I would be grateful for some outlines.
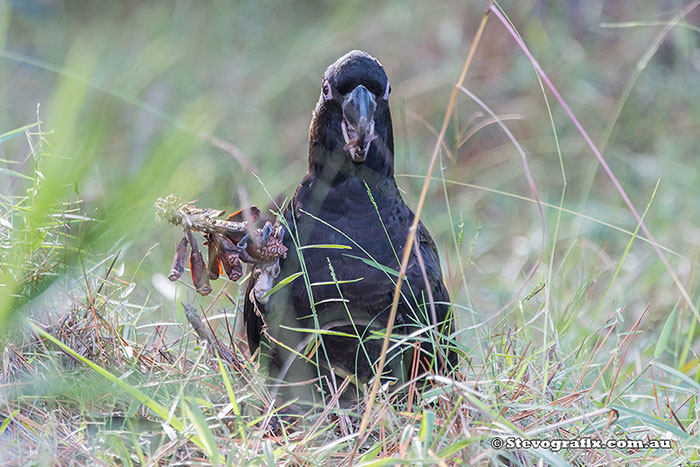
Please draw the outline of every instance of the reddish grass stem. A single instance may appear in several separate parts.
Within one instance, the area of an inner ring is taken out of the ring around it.
[[[442,143],[455,106],[458,93],[464,82],[484,30],[492,4],[483,16],[468,54],[458,81],[453,89],[443,121],[440,133],[433,150],[428,170],[415,213],[414,219],[405,244],[398,278],[388,319],[386,333],[384,337],[380,359],[376,367],[375,376],[367,401],[367,405],[360,425],[356,443],[349,459],[349,464],[352,465],[358,450],[364,441],[365,433],[369,424],[372,409],[381,380],[381,376],[386,360],[386,356],[395,319],[403,281],[412,249],[420,217],[427,194],[433,171],[437,161]]]

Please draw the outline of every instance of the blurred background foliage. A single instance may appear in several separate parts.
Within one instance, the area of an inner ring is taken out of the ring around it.
[[[85,277],[102,278],[119,252],[113,270],[121,288],[109,303],[131,323],[185,322],[177,303],[182,300],[205,306],[211,302],[183,284],[172,285],[165,279],[180,232],[154,220],[153,201],[170,193],[208,207],[235,210],[249,203],[265,208],[291,195],[306,170],[307,130],[326,66],[350,49],[361,48],[382,60],[392,83],[391,107],[395,128],[397,181],[409,205],[415,206],[445,110],[487,1],[277,2],[270,1],[142,2],[0,0],[0,315],[0,328],[6,327],[9,317],[33,314],[48,325],[86,301]],[[650,245],[636,239],[608,293],[604,295],[637,223],[573,125],[547,92],[561,153],[561,164],[546,102],[532,66],[495,17],[490,19],[465,85],[499,114],[525,149],[541,200],[554,206],[545,209],[547,227],[543,252],[541,221],[527,185],[520,156],[501,130],[465,94],[460,94],[423,217],[441,251],[446,281],[457,304],[460,324],[484,323],[496,334],[506,325],[517,329],[547,307],[552,328],[567,338],[558,344],[566,353],[578,348],[592,325],[601,326],[612,313],[628,328],[649,304],[649,310],[628,359],[652,359],[663,327],[681,296]],[[681,18],[688,1],[576,0],[507,0],[501,4],[527,44],[600,148],[640,212],[645,208],[659,179],[659,188],[645,220],[696,302],[700,245],[700,172],[697,160],[700,125],[700,8]],[[664,336],[673,344],[660,350],[679,369],[699,352],[696,321],[682,301]],[[544,260],[528,285],[523,280],[541,252]],[[182,335],[184,327],[166,326],[170,340]],[[137,331],[124,328],[124,336],[138,340]],[[228,284],[222,279],[213,284],[215,293]],[[509,313],[497,313],[516,296]],[[529,329],[528,338],[538,338],[539,327]],[[239,286],[231,283],[227,290],[235,297]]]
[[[154,321],[175,307],[173,287],[163,281],[179,232],[154,222],[153,200],[172,192],[205,206],[234,210],[249,202],[265,207],[292,194],[306,167],[307,129],[325,66],[352,48],[365,49],[383,61],[392,82],[391,104],[395,127],[397,180],[409,204],[415,206],[436,133],[486,2],[299,2],[282,6],[272,2],[152,2],[4,1],[0,18],[0,132],[7,134],[0,143],[2,205],[0,214],[12,228],[3,227],[3,317],[22,308],[27,300],[58,298],[82,280],[81,262],[89,267],[119,251],[118,264],[126,271],[135,303],[148,302]],[[661,186],[646,219],[659,243],[677,254],[667,253],[687,288],[695,292],[700,236],[700,199],[697,143],[700,132],[700,55],[697,10],[667,31],[685,2],[581,1],[557,2],[526,0],[502,4],[534,54],[601,148],[638,209],[644,209],[659,177]],[[441,250],[446,278],[457,302],[475,311],[477,322],[493,314],[521,289],[525,273],[540,253],[541,225],[535,204],[482,188],[530,197],[519,156],[504,134],[462,93],[436,176],[449,182],[433,181],[424,217]],[[637,224],[558,104],[551,105],[566,177],[563,207],[580,215],[563,214],[557,226],[557,209],[548,209],[544,263],[519,298],[546,278],[553,257],[551,292],[553,319],[574,320],[594,312],[630,237],[606,224],[633,231]],[[547,107],[531,64],[495,20],[490,21],[465,84],[505,119],[525,148],[541,200],[558,206],[564,183]],[[636,240],[604,304],[601,318],[621,306],[633,318],[649,303],[651,339],[680,296],[649,245]],[[61,250],[51,268],[30,268],[34,246]],[[68,205],[79,218],[59,222]],[[462,285],[458,257],[464,261],[468,289]],[[180,286],[179,296],[197,300],[193,292]],[[41,121],[25,131],[11,131]],[[63,234],[67,241],[50,243]]]

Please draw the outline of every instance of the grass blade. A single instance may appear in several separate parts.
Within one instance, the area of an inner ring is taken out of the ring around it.
[[[104,368],[79,354],[34,323],[30,321],[29,326],[38,334],[78,360],[84,363],[106,379],[122,389],[147,407],[156,415],[178,432],[184,435],[184,424],[175,416],[169,416],[168,409],[141,391],[122,380]],[[199,436],[188,436],[189,439],[200,448],[206,449]]]

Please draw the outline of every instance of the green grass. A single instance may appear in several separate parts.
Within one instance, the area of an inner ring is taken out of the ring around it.
[[[364,48],[382,61],[391,79],[397,180],[408,204],[415,208],[448,103],[487,1],[439,3],[389,1],[381,4],[313,2],[272,9],[273,3],[241,2],[47,5],[31,2],[0,3],[0,141],[0,323],[2,350],[0,393],[0,458],[3,464],[124,464],[332,465],[344,462],[354,448],[364,405],[344,410],[330,403],[276,437],[262,429],[275,412],[256,360],[249,361],[241,324],[242,284],[219,279],[208,297],[198,297],[187,278],[172,285],[166,278],[179,231],[154,221],[153,201],[171,192],[204,206],[232,210],[251,203],[265,208],[290,196],[306,169],[307,129],[325,66],[350,48]],[[465,357],[458,376],[435,379],[431,390],[399,400],[380,390],[372,409],[368,431],[354,462],[363,465],[490,464],[501,455],[516,455],[522,464],[665,464],[699,462],[700,329],[692,308],[568,115],[500,21],[491,14],[464,84],[498,119],[460,90],[421,216],[437,242],[459,325],[457,340]],[[697,156],[700,109],[698,9],[684,16],[693,4],[679,1],[642,5],[613,2],[550,3],[530,0],[501,4],[527,46],[600,151],[646,224],[694,306],[698,303],[700,184]],[[491,439],[515,435],[530,438],[672,439],[672,449],[545,450],[493,450]],[[228,366],[199,344],[179,304],[185,301],[203,310],[216,333],[246,364],[238,370]]]

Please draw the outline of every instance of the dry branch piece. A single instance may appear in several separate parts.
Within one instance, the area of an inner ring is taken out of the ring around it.
[[[201,209],[190,203],[184,202],[172,194],[164,198],[160,198],[155,202],[156,212],[156,217],[160,220],[165,220],[176,226],[183,226],[188,227],[192,230],[204,233],[217,232],[224,234],[246,234],[248,221],[236,221],[216,219],[226,212],[222,210],[206,209]]]
[[[237,369],[241,369],[241,364],[233,352],[224,346],[216,337],[211,330],[201,319],[197,310],[194,306],[184,303],[185,314],[189,322],[199,337],[201,339],[207,342],[213,357],[216,357],[216,353],[217,351],[222,360],[227,362]]]
[[[243,275],[242,263],[247,263],[253,266],[252,274],[262,279],[256,283],[255,296],[264,303],[275,279],[279,274],[279,259],[287,257],[287,247],[283,245],[284,227],[278,222],[273,223],[267,222],[262,229],[256,229],[252,226],[260,217],[260,210],[254,206],[234,213],[225,220],[219,219],[226,211],[211,209],[202,209],[183,201],[172,194],[155,202],[157,219],[164,219],[176,226],[182,226],[186,234],[178,246],[168,279],[175,281],[183,274],[188,243],[191,249],[189,265],[193,283],[198,293],[205,296],[211,292],[210,280],[216,280],[224,270],[231,281],[238,281]],[[208,255],[208,260],[206,265],[193,232],[204,233]]]

